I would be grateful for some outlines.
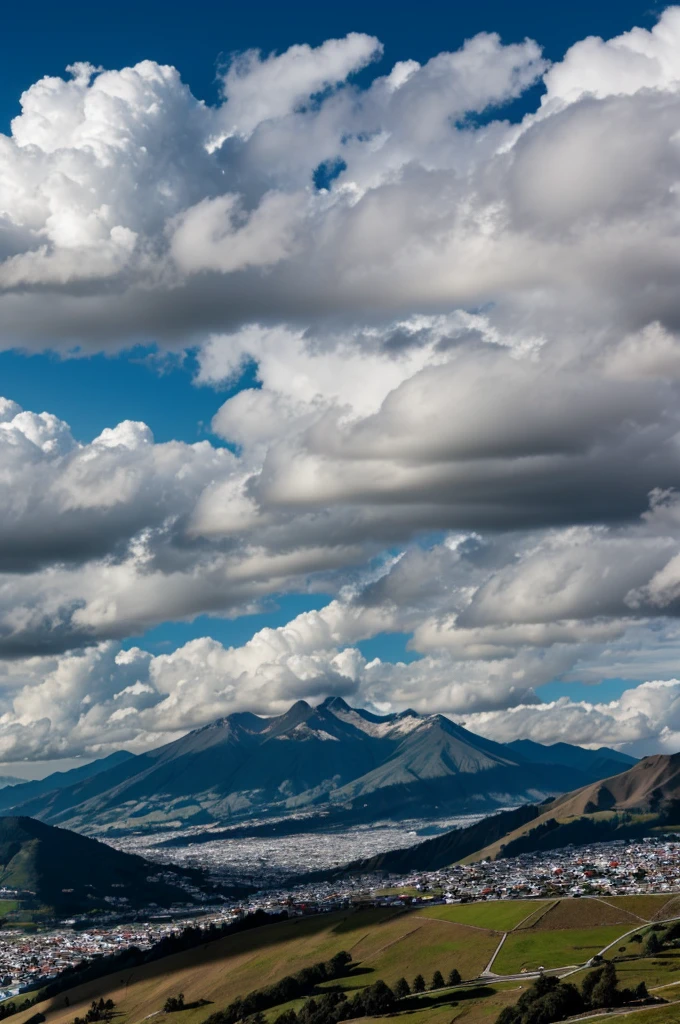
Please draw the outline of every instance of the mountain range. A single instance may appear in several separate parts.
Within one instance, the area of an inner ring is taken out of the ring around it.
[[[408,848],[389,851],[351,864],[335,874],[381,871],[397,874],[415,870],[435,870],[461,860],[473,861],[488,860],[530,852],[616,839],[637,838],[669,830],[676,831],[680,823],[680,754],[648,756],[625,771],[537,805],[531,804],[490,816],[467,828],[456,829]]]
[[[233,713],[153,751],[137,755],[122,752],[69,773],[0,790],[0,814],[9,812],[92,834],[108,831],[238,822],[255,817],[317,815],[325,821],[369,821],[384,817],[413,817],[472,812],[487,813],[508,804],[531,803],[595,781],[635,763],[635,759],[608,748],[592,751],[562,743],[547,747],[528,741],[504,745],[482,738],[438,714],[423,716],[412,710],[381,716],[351,706],[336,696],[314,707],[300,700],[281,716],[263,717],[247,712]]]

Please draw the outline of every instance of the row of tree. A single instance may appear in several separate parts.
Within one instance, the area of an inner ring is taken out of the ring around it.
[[[370,1016],[376,1016],[391,1013],[395,1008],[397,1003],[404,1000],[413,993],[420,993],[426,991],[425,979],[419,973],[411,986],[402,976],[391,989],[382,979],[357,992],[349,999],[345,992],[333,991],[308,999],[297,1012],[290,1009],[279,1015],[274,1024],[327,1024]],[[430,992],[450,985],[458,985],[462,981],[459,972],[453,968],[449,973],[447,983],[439,970],[435,970],[430,987]],[[250,1024],[264,1024],[256,1018],[252,1018]],[[414,1006],[421,1005],[413,1001]]]
[[[39,998],[35,997],[33,998],[25,998],[21,1003],[16,1003],[12,1000],[0,1004],[0,1021],[6,1018],[29,1008],[37,1002]]]
[[[514,1006],[503,1008],[495,1024],[550,1024],[591,1009],[612,1008],[636,1001],[642,1001],[648,998],[647,986],[642,981],[635,990],[625,989],[619,990],[616,972],[613,962],[606,962],[600,967],[586,975],[579,990],[574,984],[561,982],[557,977],[544,975],[538,978],[531,988],[525,991]]]
[[[221,925],[213,924],[206,928],[189,926],[176,935],[167,935],[145,951],[133,946],[112,954],[90,961],[84,959],[77,964],[66,968],[54,979],[43,987],[31,1003],[53,998],[71,988],[119,971],[127,972],[144,964],[155,961],[172,954],[185,951],[228,936],[289,919],[286,911],[274,915],[258,910],[238,921]]]
[[[422,974],[417,974],[410,986],[406,979],[402,977],[396,983],[394,987],[394,993],[397,999],[402,999],[408,996],[412,993],[417,994],[425,992],[428,987]],[[436,970],[433,975],[432,980],[429,986],[429,990],[435,990],[450,986],[455,986],[461,984],[461,974],[454,968],[449,973],[446,982],[441,971]]]
[[[391,1013],[395,1008],[397,1001],[396,995],[384,981],[378,980],[371,985],[358,991],[350,999],[343,991],[331,991],[320,996],[307,999],[297,1013],[290,1009],[279,1015],[273,1024],[334,1024],[338,1022],[370,1016],[377,1016]],[[263,1024],[263,1020],[251,1019],[251,1024]]]
[[[277,983],[254,991],[242,998],[235,999],[228,1007],[209,1016],[204,1024],[231,1024],[264,1011],[293,999],[308,995],[322,982],[333,981],[346,975],[352,959],[350,954],[345,951],[339,951],[330,961],[321,962],[301,970],[293,975],[286,976]]]

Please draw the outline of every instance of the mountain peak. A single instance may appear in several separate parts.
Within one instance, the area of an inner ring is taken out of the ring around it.
[[[349,712],[353,710],[344,699],[338,696],[329,696],[318,706],[318,710],[340,711]]]

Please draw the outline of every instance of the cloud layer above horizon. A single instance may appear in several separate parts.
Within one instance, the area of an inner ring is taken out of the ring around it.
[[[198,356],[197,386],[223,388],[255,365],[257,382],[226,399],[212,422],[215,441],[157,443],[145,423],[121,422],[85,443],[51,412],[22,410],[7,394],[0,409],[0,762],[147,748],[237,708],[277,713],[293,700],[337,694],[376,708],[441,711],[490,736],[615,745],[639,752],[680,747],[680,682],[674,680],[680,643],[680,8],[668,8],[652,32],[636,28],[613,40],[583,39],[551,66],[531,39],[511,46],[486,33],[423,64],[405,60],[369,79],[382,44],[360,33],[275,55],[239,54],[221,74],[221,102],[213,108],[194,98],[176,69],[148,61],[114,72],[76,63],[67,78],[44,78],[26,91],[10,136],[0,136],[0,348],[80,354],[123,351],[141,341]],[[208,637],[160,656],[121,643],[167,621],[250,614],[282,594],[331,594],[328,605],[230,650]],[[407,664],[365,659],[355,645],[383,633],[405,633],[419,658]],[[555,679],[593,683],[593,702],[541,701],[541,687]],[[611,703],[598,700],[597,683],[612,678],[644,682]],[[502,109],[541,84],[534,111],[514,122]]]

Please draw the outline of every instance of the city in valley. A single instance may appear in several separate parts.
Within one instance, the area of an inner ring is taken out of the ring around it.
[[[329,881],[263,889],[239,901],[225,899],[173,906],[164,910],[154,905],[131,914],[122,904],[106,913],[60,920],[42,930],[25,930],[18,926],[5,926],[0,932],[0,998],[30,992],[70,966],[133,946],[145,951],[166,936],[179,934],[190,925],[202,928],[237,921],[259,910],[271,915],[286,913],[289,917],[319,915],[342,909],[372,907],[412,908],[427,905],[559,898],[588,899],[613,896],[680,893],[680,841],[669,835],[632,842],[619,841],[521,855],[517,857],[448,867],[437,871],[392,876],[383,874],[347,876]],[[21,899],[21,892],[0,888],[0,900]],[[220,858],[213,861],[219,878]]]

